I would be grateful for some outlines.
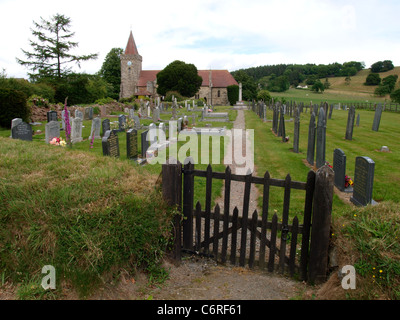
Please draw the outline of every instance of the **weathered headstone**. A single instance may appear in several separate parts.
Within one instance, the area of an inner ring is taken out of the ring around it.
[[[57,112],[55,111],[48,111],[47,114],[47,122],[54,121],[58,121],[57,116]]]
[[[360,114],[357,115],[356,126],[359,127],[360,123]]]
[[[11,131],[12,133],[12,138],[14,139],[18,139],[28,141],[32,141],[32,128],[30,124],[24,122],[20,122],[19,124],[13,127]]]
[[[147,140],[147,136],[149,132],[147,129],[146,131],[142,132],[141,135],[141,156],[144,160],[146,158],[146,154],[147,150],[149,147],[149,141]]]
[[[356,158],[353,191],[353,195],[350,200],[357,206],[366,206],[369,204],[377,204],[372,198],[374,174],[375,164],[373,160],[368,157],[358,157]]]
[[[72,144],[80,142],[83,140],[82,137],[82,119],[78,117],[76,117],[72,120],[71,137],[71,142]]]
[[[92,120],[93,118],[93,109],[92,107],[88,107],[84,109],[85,114],[84,115],[84,119],[87,120]]]
[[[12,118],[11,125],[11,131],[12,133],[12,128],[16,126],[22,122],[23,122],[23,119],[21,118],[14,118],[13,120]],[[12,138],[12,134],[11,133],[10,138]]]
[[[374,131],[378,131],[379,129],[381,118],[382,112],[383,110],[382,105],[383,104],[379,103],[376,108],[375,114],[373,122],[372,130]]]
[[[92,120],[91,134],[89,138],[90,141],[92,138],[92,134],[94,134],[94,139],[101,139],[100,132],[101,123],[101,119],[97,117]]]
[[[66,120],[65,114],[65,110],[62,110],[61,114],[62,126],[62,130],[65,130],[65,118]],[[68,118],[71,119],[70,112],[68,109]]]
[[[129,111],[129,119],[132,120],[135,115],[134,113],[134,109],[130,108],[132,109],[127,110]]]
[[[118,157],[120,156],[119,147],[118,135],[112,130],[108,130],[102,139],[102,143],[103,155],[105,156]]]
[[[110,120],[108,119],[106,119],[102,121],[102,136],[104,136],[107,131],[111,130]]]
[[[355,115],[355,106],[351,106],[348,111],[348,117],[346,129],[345,138],[347,140],[352,140],[353,131],[354,127]]]
[[[126,124],[126,116],[124,115],[119,115],[118,119],[119,129],[120,132],[125,130]]]
[[[295,153],[299,153],[299,144],[300,126],[300,117],[299,110],[297,107],[295,110],[294,133],[293,150]]]
[[[316,144],[316,165],[317,169],[325,165],[326,140],[326,125],[324,108],[321,107],[319,112],[316,133],[317,131]]]
[[[333,118],[332,117],[333,110],[334,106],[334,104],[332,104],[330,105],[329,114],[329,119]]]
[[[80,110],[76,109],[75,112],[75,118],[79,117],[83,122],[84,116],[83,118],[83,114]]]
[[[54,138],[59,138],[60,136],[60,126],[58,121],[49,121],[45,126],[45,142],[48,143]]]
[[[315,123],[315,115],[313,111],[310,118],[308,137],[308,141],[307,156],[307,162],[311,165],[313,166],[314,164],[315,144],[315,134],[316,130]]]
[[[340,149],[339,148],[334,150],[333,159],[333,171],[335,172],[335,176],[334,181],[335,185],[340,191],[345,192],[352,192],[353,188],[350,186],[346,188],[345,186],[346,168],[346,156],[344,152]]]
[[[138,147],[137,134],[137,130],[133,129],[129,129],[126,133],[127,156],[128,159],[133,159],[137,158],[138,154]]]

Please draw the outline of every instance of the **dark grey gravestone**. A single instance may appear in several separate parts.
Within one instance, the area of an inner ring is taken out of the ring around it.
[[[12,138],[14,139],[18,139],[28,141],[32,141],[32,128],[30,124],[23,122],[20,123],[12,128]]]
[[[300,126],[300,117],[299,110],[297,107],[295,110],[294,133],[293,150],[295,153],[299,153],[299,144]]]
[[[368,157],[357,157],[356,159],[354,179],[353,190],[353,195],[350,200],[357,206],[366,206],[369,204],[377,204],[372,198],[373,188],[374,172],[375,164],[373,160]]]
[[[146,131],[142,132],[141,135],[141,157],[144,159],[146,159],[146,152],[149,147],[149,141],[147,140],[147,136],[149,132],[147,129]]]
[[[273,106],[273,114],[272,125],[272,129],[275,134],[277,134],[277,110],[276,106]]]
[[[360,114],[357,115],[356,126],[359,127],[360,123]]]
[[[333,111],[334,105],[332,104],[330,105],[329,114],[329,119],[331,119]]]
[[[136,159],[138,155],[138,149],[137,134],[137,130],[133,129],[129,129],[126,133],[127,154],[127,158],[130,159]]]
[[[102,121],[102,136],[104,136],[107,131],[111,130],[110,121],[109,119],[106,119]]]
[[[313,166],[314,164],[315,144],[315,134],[316,130],[315,123],[315,115],[313,111],[310,118],[308,137],[308,141],[307,156],[307,162],[311,165]]]
[[[336,149],[334,150],[333,159],[333,170],[335,174],[335,178],[334,183],[337,188],[342,192],[346,192],[348,193],[353,192],[353,188],[350,186],[347,188],[345,188],[346,165],[346,156],[344,152],[340,149]]]
[[[278,129],[277,136],[280,137],[282,137],[282,122],[283,112],[283,108],[281,107],[280,106],[279,111],[278,122],[279,120]]]
[[[54,121],[58,121],[57,116],[57,112],[55,111],[51,111],[47,112],[47,122]]]
[[[119,144],[118,137],[117,133],[111,130],[107,130],[102,140],[102,144],[103,154],[104,156],[119,157],[120,153],[119,152]]]
[[[379,129],[381,118],[382,112],[383,110],[382,105],[381,103],[377,105],[374,118],[372,129],[374,131],[378,131]]]
[[[49,121],[45,126],[45,139],[46,143],[49,143],[54,137],[59,138],[60,136],[60,125],[58,121]]]
[[[120,132],[124,131],[124,130],[126,126],[126,116],[124,115],[119,115],[118,120],[119,126],[119,130]]]
[[[355,106],[351,106],[349,109],[348,113],[348,117],[346,129],[345,138],[347,140],[352,140],[353,131],[354,127],[355,117]]]
[[[321,107],[319,111],[317,127],[316,132],[317,133],[316,140],[316,165],[317,169],[325,165],[325,161],[326,141],[326,125],[324,108]]]

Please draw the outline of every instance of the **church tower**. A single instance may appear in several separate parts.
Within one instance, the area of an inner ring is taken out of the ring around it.
[[[137,87],[141,71],[142,71],[142,58],[139,54],[131,31],[125,51],[120,57],[121,63],[121,79],[120,94],[120,98],[125,98],[130,97],[137,92]]]

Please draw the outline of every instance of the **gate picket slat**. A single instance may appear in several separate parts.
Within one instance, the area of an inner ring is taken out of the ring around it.
[[[228,238],[229,215],[230,201],[231,179],[231,170],[229,166],[228,165],[225,171],[225,187],[224,208],[223,229],[222,251],[221,254],[221,262],[223,263],[227,262],[226,261]]]
[[[231,264],[235,265],[236,263],[236,256],[237,240],[238,220],[238,209],[236,206],[233,211],[232,223],[232,227],[231,246],[231,251],[230,260]]]
[[[282,222],[281,238],[280,251],[279,264],[280,270],[283,274],[285,263],[286,247],[287,235],[289,230],[288,229],[289,206],[290,202],[290,186],[291,178],[289,174],[288,174],[285,180],[284,201],[283,209]]]
[[[273,218],[272,219],[271,233],[270,246],[269,256],[268,267],[268,271],[273,273],[275,260],[276,246],[277,228],[278,224],[278,219],[277,214],[274,214]]]
[[[193,250],[193,207],[194,185],[194,176],[191,174],[194,168],[194,164],[189,160],[187,164],[185,164],[184,169],[184,179],[183,202],[183,213],[185,218],[183,222],[183,245],[185,249]]]
[[[201,205],[199,201],[198,201],[196,205],[196,215],[195,219],[196,223],[196,233],[195,237],[196,237],[195,247],[195,251],[200,252],[201,246]]]
[[[239,265],[243,267],[245,265],[246,249],[247,236],[248,214],[250,196],[251,184],[251,179],[252,175],[251,173],[247,175],[246,174],[245,187],[243,204],[242,219],[241,241],[239,264]]]
[[[253,213],[251,223],[251,229],[250,248],[249,263],[249,267],[251,270],[254,266],[255,254],[256,238],[257,224],[258,216],[257,211],[256,209]]]
[[[298,228],[298,226],[299,224],[297,216],[294,217],[292,224],[291,243],[289,261],[289,267],[290,275],[293,276],[295,271],[296,248],[297,244]]]
[[[206,195],[205,214],[206,216],[205,223],[204,238],[205,236],[204,252],[205,254],[209,254],[209,249],[210,241],[209,243],[210,235],[210,224],[211,208],[211,204],[212,182],[212,169],[211,165],[208,165],[206,173]]]
[[[214,220],[213,245],[213,254],[216,261],[217,261],[218,257],[218,245],[219,241],[218,237],[219,231],[219,220],[220,208],[218,204],[215,206],[214,213]]]
[[[262,219],[261,235],[260,236],[261,240],[260,243],[259,262],[260,268],[264,269],[265,263],[265,254],[267,242],[266,235],[268,217],[269,197],[269,189],[270,175],[268,171],[267,171],[264,176],[264,183],[263,198]]]

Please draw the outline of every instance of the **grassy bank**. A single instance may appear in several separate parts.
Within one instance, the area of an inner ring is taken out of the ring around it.
[[[64,285],[72,285],[84,297],[97,285],[105,281],[118,277],[119,270],[124,269],[133,272],[139,268],[154,274],[159,273],[161,259],[166,249],[171,229],[170,218],[173,212],[163,204],[160,192],[156,186],[157,175],[143,171],[139,173],[127,162],[78,151],[72,152],[68,149],[4,138],[0,138],[0,273],[2,282],[11,281],[19,285],[19,292],[24,292],[23,298],[40,298],[48,294],[42,290],[32,292],[26,286],[32,285],[32,279],[42,278],[41,270],[44,265],[52,265],[56,268],[57,278],[57,287],[61,292]]]

